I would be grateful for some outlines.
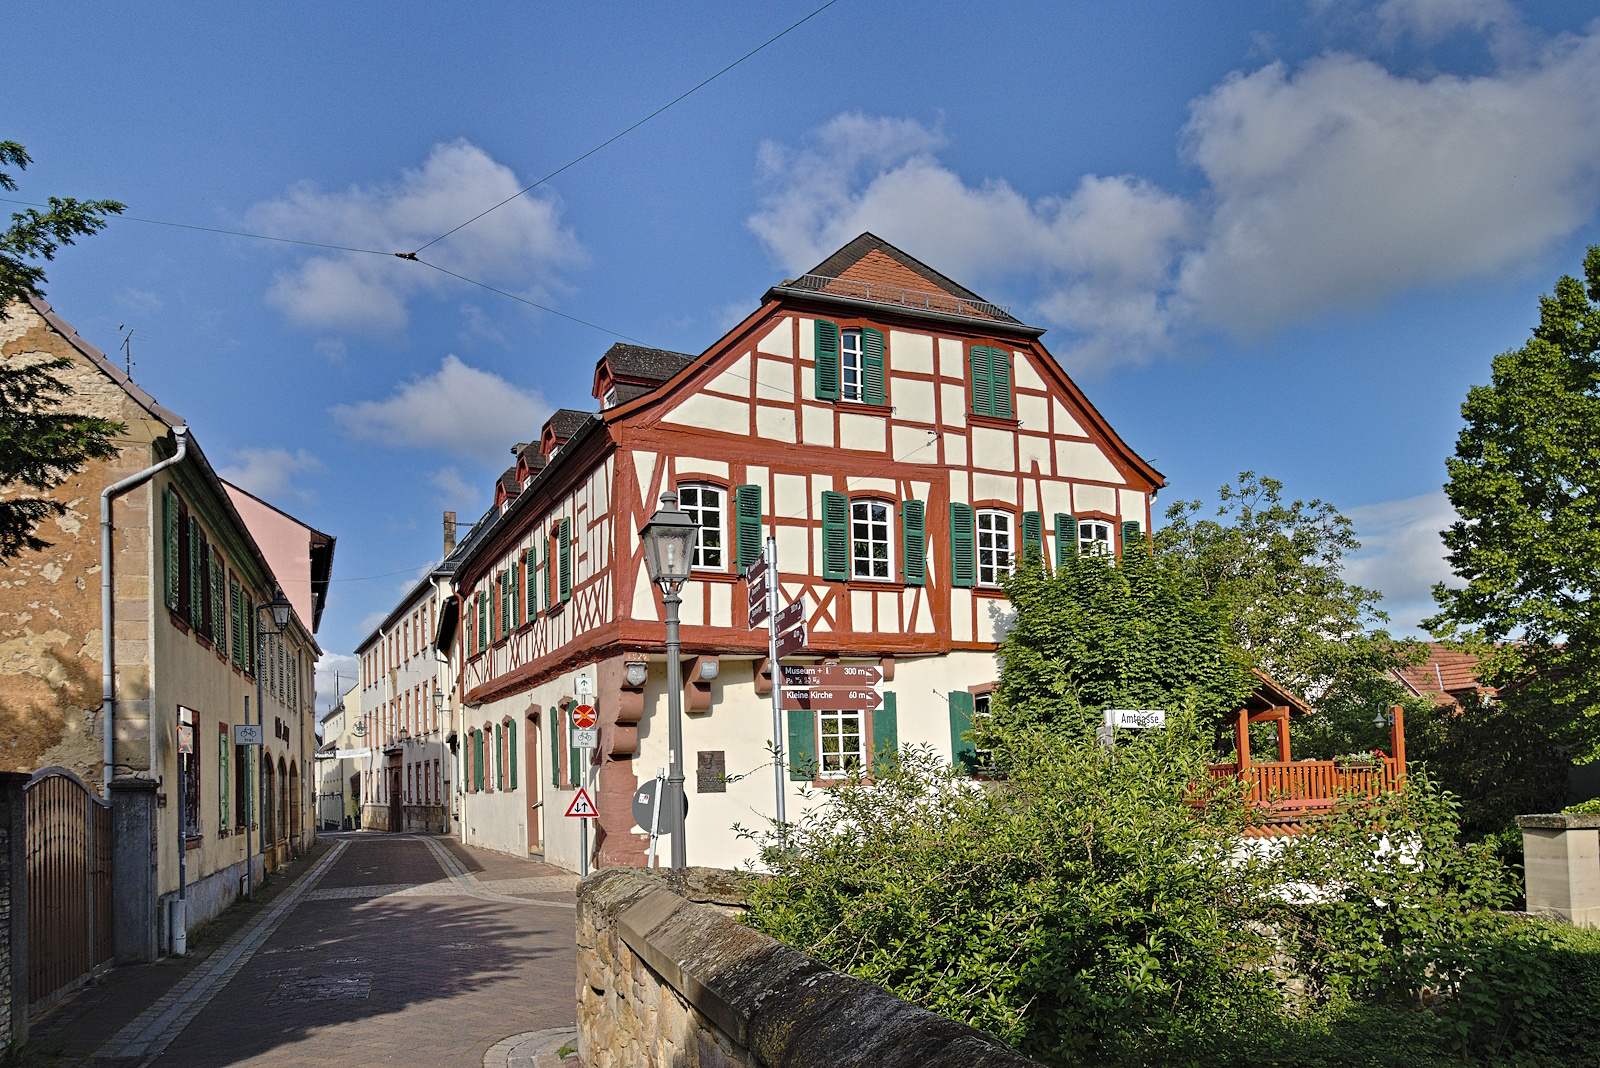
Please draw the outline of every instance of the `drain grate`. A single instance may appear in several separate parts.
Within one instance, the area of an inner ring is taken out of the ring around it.
[[[268,999],[271,1004],[318,1001],[368,999],[373,977],[373,972],[351,972],[336,974],[298,976],[281,980]]]

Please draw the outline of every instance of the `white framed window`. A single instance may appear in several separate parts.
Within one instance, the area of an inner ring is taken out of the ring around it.
[[[860,330],[844,330],[840,336],[840,400],[860,402],[862,398],[863,382],[862,355],[862,336]]]
[[[992,692],[986,692],[973,695],[973,725],[980,734],[988,727],[992,709]],[[992,749],[975,749],[975,769],[981,773],[991,771],[994,763]]]
[[[824,777],[839,777],[860,771],[864,766],[863,716],[859,710],[851,711],[819,711],[819,776]]]
[[[1004,577],[1010,574],[1012,568],[1014,536],[1012,514],[997,510],[979,510],[976,515],[977,527],[978,584],[983,585],[998,585]]]
[[[892,580],[892,507],[888,502],[876,500],[860,500],[852,502],[851,545],[851,574],[853,578],[887,581]]]
[[[1079,519],[1078,524],[1078,547],[1081,555],[1098,555],[1111,556],[1114,551],[1112,526],[1110,522],[1090,519]]]
[[[613,387],[606,390],[602,402],[603,408],[608,409],[615,406],[618,402],[616,389]]]
[[[725,570],[724,535],[724,522],[727,499],[726,491],[722,487],[702,484],[690,484],[678,486],[679,508],[689,514],[701,532],[693,551],[692,568],[706,570]]]

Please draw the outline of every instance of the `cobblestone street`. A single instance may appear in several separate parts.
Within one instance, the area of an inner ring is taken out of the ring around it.
[[[413,1065],[422,1066],[551,1065],[574,1021],[574,876],[551,866],[466,848],[451,839],[359,833],[323,837],[324,852],[297,881],[93,1051],[87,1063],[192,1068],[216,1066]],[[65,1017],[95,1014],[71,1003],[58,1010]]]

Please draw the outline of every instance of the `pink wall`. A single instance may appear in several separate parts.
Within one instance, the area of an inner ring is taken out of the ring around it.
[[[272,569],[302,623],[309,629],[314,619],[311,581],[310,528],[296,520],[266,505],[233,486],[225,484],[233,503]]]

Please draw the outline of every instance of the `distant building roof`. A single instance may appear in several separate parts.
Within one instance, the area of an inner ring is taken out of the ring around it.
[[[1448,648],[1438,643],[1429,643],[1429,656],[1423,664],[1394,669],[1397,679],[1417,696],[1428,698],[1441,707],[1456,704],[1463,693],[1495,693],[1494,689],[1483,685],[1479,678],[1480,658],[1473,654]]]
[[[696,357],[692,355],[673,351],[628,344],[619,342],[611,346],[599,361],[609,366],[614,379],[642,379],[654,382],[665,382],[687,367]]]

